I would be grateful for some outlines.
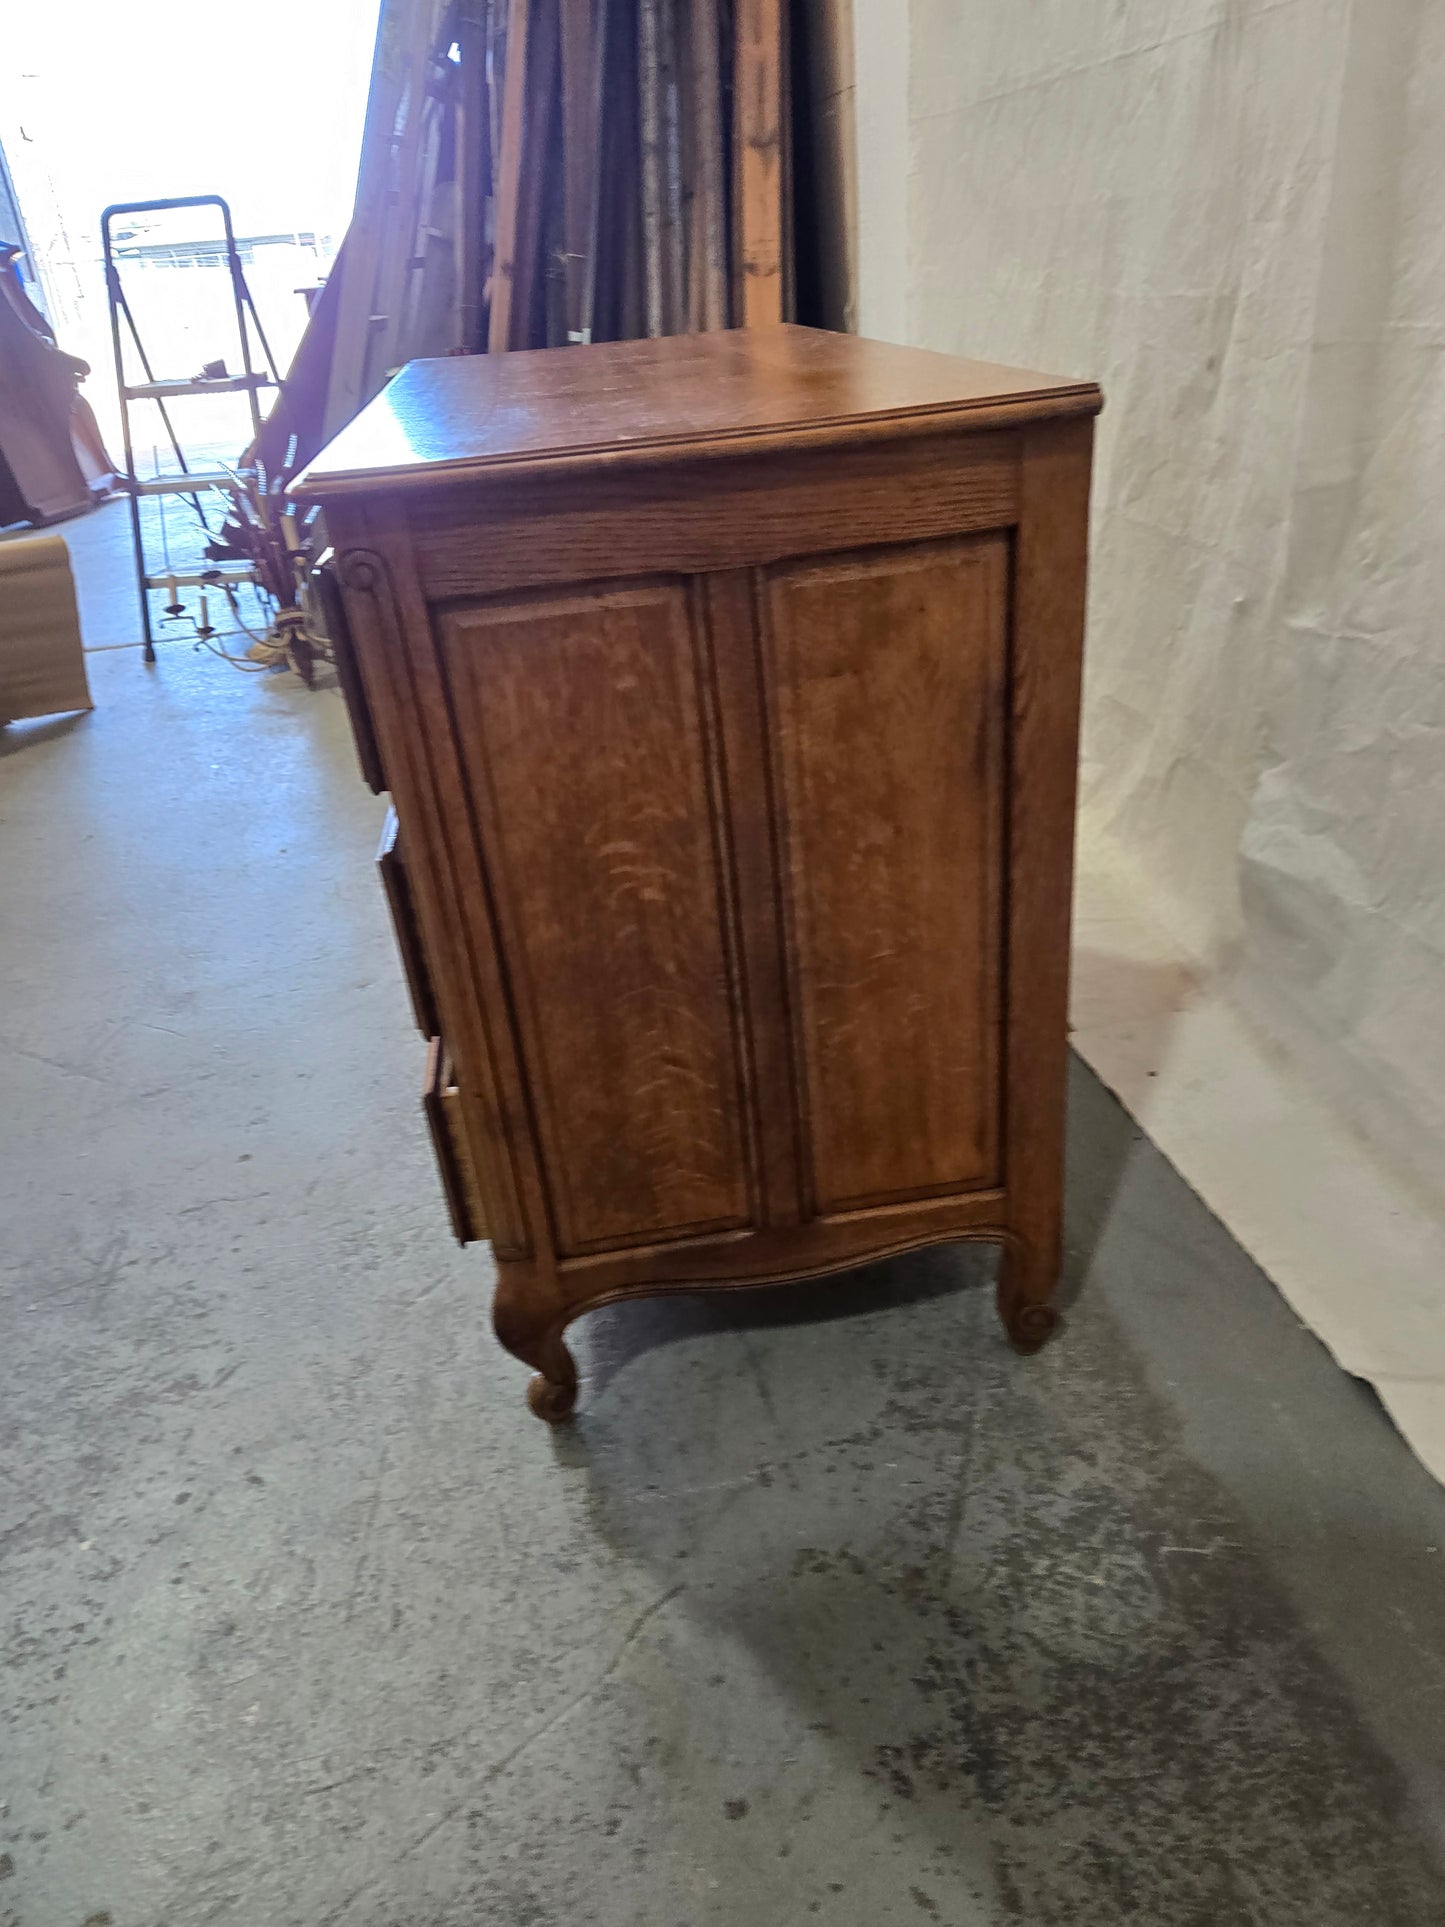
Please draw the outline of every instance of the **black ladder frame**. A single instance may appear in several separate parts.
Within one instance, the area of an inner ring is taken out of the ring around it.
[[[146,663],[156,660],[148,592],[155,587],[206,587],[256,581],[251,567],[219,564],[200,572],[170,572],[154,577],[147,566],[140,514],[141,495],[173,493],[189,497],[205,527],[210,530],[199,496],[202,489],[235,489],[232,475],[192,472],[168,412],[167,402],[196,394],[246,392],[255,444],[263,423],[257,391],[279,385],[279,373],[241,266],[229,204],[220,195],[194,195],[107,206],[100,219],[116,381],[121,413],[125,469],[123,484],[128,495]],[[243,371],[238,377],[157,380],[124,292],[110,227],[117,217],[195,207],[216,207],[221,213]],[[155,400],[181,471],[175,476],[143,480],[136,474],[129,409],[134,400]],[[141,384],[127,383],[121,325],[124,318],[146,379]],[[265,363],[265,372],[258,372],[253,365],[248,313]]]

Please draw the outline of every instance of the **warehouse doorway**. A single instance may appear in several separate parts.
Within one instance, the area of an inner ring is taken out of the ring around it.
[[[305,324],[307,292],[323,279],[350,214],[376,24],[377,0],[255,0],[247,9],[197,9],[186,0],[147,0],[121,7],[108,0],[76,0],[71,7],[24,9],[9,25],[0,77],[0,135],[28,245],[28,289],[64,348],[92,365],[85,392],[110,440],[118,430],[99,228],[101,210],[112,203],[219,192],[231,203],[250,283],[275,351],[284,365]],[[153,359],[184,375],[222,351],[230,288],[205,221],[174,216],[138,219],[124,236]],[[216,398],[205,433],[219,437],[245,432],[244,398]]]

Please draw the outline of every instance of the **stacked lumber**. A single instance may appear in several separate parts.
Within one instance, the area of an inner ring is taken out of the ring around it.
[[[780,322],[790,313],[787,0],[382,0],[353,218],[257,451],[272,474],[293,473],[409,360],[422,356],[495,352]]]

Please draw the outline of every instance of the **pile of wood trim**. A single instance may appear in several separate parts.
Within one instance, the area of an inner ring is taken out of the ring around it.
[[[407,361],[421,356],[544,347],[782,321],[792,313],[786,0],[382,0],[353,219],[257,450],[271,474],[293,473]]]

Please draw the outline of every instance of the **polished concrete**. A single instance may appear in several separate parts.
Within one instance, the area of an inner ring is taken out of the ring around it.
[[[237,671],[172,642],[150,673],[131,650],[93,655],[94,715],[0,732],[0,1432],[1,1922],[4,1927],[536,1927],[901,1922],[1058,1927],[1437,1927],[1445,1918],[1445,1494],[1110,1099],[1081,1071],[1073,1087],[1067,1329],[1038,1359],[1016,1358],[994,1325],[985,1252],[935,1252],[814,1289],[614,1309],[580,1327],[581,1415],[555,1436],[524,1409],[524,1373],[489,1334],[487,1254],[451,1245],[415,1099],[423,1069],[370,860],[382,811],[357,780],[337,693]],[[83,583],[89,633],[126,639],[129,588],[112,577]],[[101,518],[71,531],[79,555],[108,552]]]

